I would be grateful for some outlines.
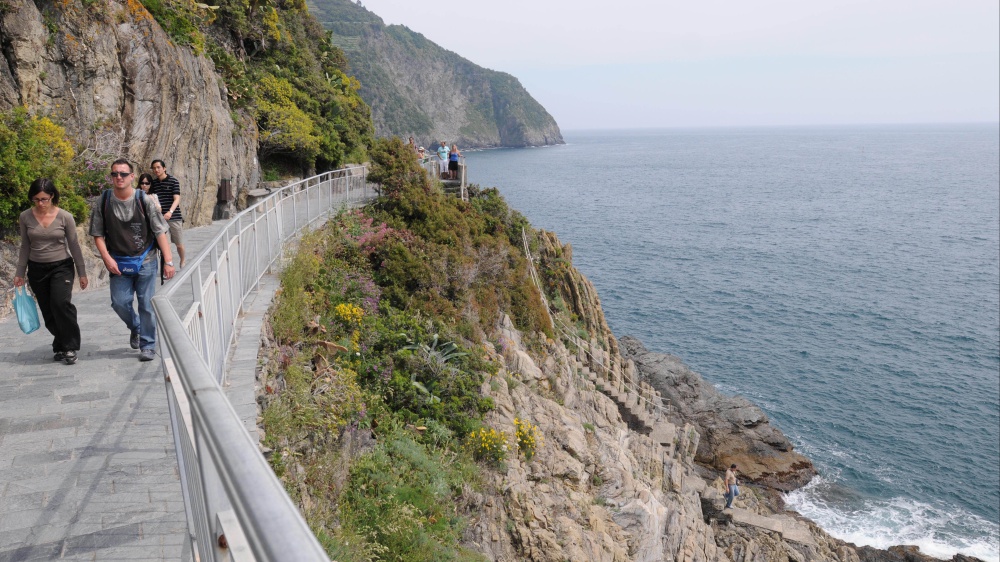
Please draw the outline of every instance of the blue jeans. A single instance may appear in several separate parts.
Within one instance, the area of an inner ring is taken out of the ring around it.
[[[728,486],[728,491],[725,495],[726,501],[727,499],[726,505],[727,509],[732,507],[732,503],[737,494],[737,485],[732,484]]]
[[[130,276],[110,275],[110,288],[112,307],[129,329],[138,331],[140,338],[140,350],[155,349],[156,327],[155,315],[151,303],[151,299],[154,295],[156,287],[157,269],[157,260],[154,256],[144,262],[137,276]],[[133,300],[134,296],[138,301],[138,315],[133,306]]]

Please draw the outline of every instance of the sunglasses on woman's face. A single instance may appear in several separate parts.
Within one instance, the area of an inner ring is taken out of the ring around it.
[[[142,181],[144,182],[140,182],[140,185],[151,185],[150,182],[146,181]]]

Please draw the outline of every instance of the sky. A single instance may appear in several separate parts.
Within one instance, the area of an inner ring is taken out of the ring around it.
[[[749,2],[710,0],[691,1],[663,0],[506,0],[502,2],[419,3],[412,0],[362,0],[364,6],[390,24],[401,24],[481,66],[513,74],[565,130],[658,127],[783,126],[794,125],[986,122],[1000,122],[1000,3],[996,0],[756,0]]]

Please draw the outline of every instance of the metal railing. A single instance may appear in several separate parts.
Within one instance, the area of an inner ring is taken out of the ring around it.
[[[188,525],[192,558],[201,562],[225,560],[270,560],[329,561],[326,555],[221,389],[229,347],[235,342],[237,320],[248,297],[257,290],[263,276],[277,267],[286,244],[339,208],[371,198],[373,194],[366,181],[366,168],[358,166],[321,174],[281,188],[235,216],[152,300],[156,313],[163,370]]]
[[[467,170],[464,156],[460,156],[458,169],[459,178],[449,178],[450,181],[457,181],[459,182],[457,195],[463,200],[468,200],[467,187]],[[434,155],[424,156],[420,161],[421,166],[425,169],[431,178],[438,179],[444,181],[441,177],[440,166],[440,160]]]

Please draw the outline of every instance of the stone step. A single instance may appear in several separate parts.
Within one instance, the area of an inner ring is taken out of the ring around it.
[[[808,546],[817,547],[815,540],[805,524],[791,517],[782,515],[768,516],[760,515],[738,507],[728,509],[734,523],[753,526],[780,533],[783,538],[792,541]]]
[[[651,436],[654,441],[665,446],[672,446],[676,435],[676,430],[674,425],[668,422],[657,422],[653,424]]]
[[[643,427],[644,431],[649,431],[650,433],[654,426],[654,423],[651,417],[644,411],[636,412],[636,418],[639,424]]]

